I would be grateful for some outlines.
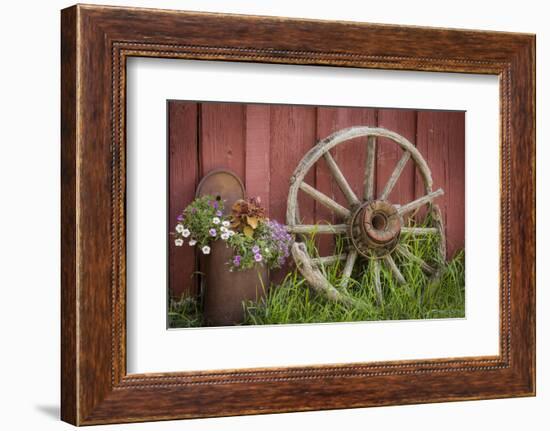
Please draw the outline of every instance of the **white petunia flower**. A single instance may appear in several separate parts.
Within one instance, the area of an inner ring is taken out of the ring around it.
[[[183,229],[182,233],[181,231],[183,237],[187,238],[188,236],[189,238],[190,233],[191,233],[189,229]]]
[[[221,239],[223,240],[227,240],[229,238],[229,234],[226,232],[225,232],[221,234]]]
[[[175,228],[176,232],[180,233],[183,232],[184,228],[184,226],[180,223],[178,223]]]
[[[177,245],[178,247],[183,245],[184,241],[180,238],[176,239],[174,242],[176,247]]]
[[[220,219],[218,217],[214,217],[212,220],[213,223],[217,225],[218,224],[220,223]]]
[[[220,228],[221,233],[222,232],[226,232],[228,231],[227,227],[223,226]]]
[[[196,245],[197,241],[195,239],[191,239],[189,242],[189,246],[193,246]]]
[[[206,245],[202,247],[202,251],[204,255],[210,254],[211,248],[208,246]]]
[[[222,224],[225,228],[226,227],[230,226],[230,222],[226,220],[222,222]]]
[[[231,238],[233,235],[235,235],[235,232],[232,230],[228,230],[227,232]]]

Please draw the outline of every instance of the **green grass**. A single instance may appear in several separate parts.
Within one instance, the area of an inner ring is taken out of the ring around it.
[[[384,300],[382,304],[377,303],[374,287],[372,263],[366,260],[355,268],[345,293],[354,299],[356,305],[352,307],[329,300],[322,294],[317,294],[307,287],[307,283],[297,270],[290,272],[280,285],[271,285],[265,298],[258,303],[249,302],[242,305],[247,309],[244,325],[317,323],[386,320],[398,320],[465,317],[464,280],[465,271],[464,260],[464,252],[460,251],[449,263],[442,263],[439,277],[432,279],[425,274],[417,263],[400,259],[394,252],[393,256],[407,281],[405,285],[398,285],[389,270],[382,264],[381,279]],[[184,327],[201,326],[200,306],[190,298],[184,298],[179,301],[172,301],[170,305],[169,318],[170,327]],[[401,243],[417,256],[432,264],[437,263],[438,238],[432,234],[419,237],[403,236]],[[321,268],[327,279],[335,286],[339,285],[343,262]],[[310,256],[316,256],[315,240],[311,239],[307,244]],[[336,247],[343,247],[341,241]]]
[[[183,297],[178,300],[171,299],[168,308],[168,324],[169,328],[179,328],[198,327],[202,326],[202,313],[196,299],[191,297]]]

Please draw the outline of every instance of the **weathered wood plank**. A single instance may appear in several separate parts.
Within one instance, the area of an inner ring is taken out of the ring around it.
[[[281,105],[271,105],[270,112],[270,192],[269,211],[270,217],[282,223],[286,222],[287,199],[290,185],[290,177],[304,154],[315,144],[316,116],[316,108],[312,107]],[[315,223],[315,201],[303,193],[298,199],[300,223],[311,224]],[[290,261],[284,267],[270,273],[271,282],[277,283],[283,280],[292,262]],[[313,169],[304,179],[311,184],[315,184],[315,173]]]
[[[263,104],[249,104],[245,106],[245,123],[246,148],[245,155],[245,175],[246,179],[245,184],[246,192],[248,196],[259,197],[269,214],[270,188],[270,106]]]
[[[465,234],[465,148],[465,113],[454,111],[418,111],[417,149],[422,153],[432,172],[434,190],[440,187],[444,190],[445,195],[437,199],[437,203],[440,207],[444,224],[447,244],[447,258],[451,258],[458,249],[464,248]],[[417,175],[416,182],[416,196],[422,195],[421,180]]]
[[[448,206],[447,210],[446,229],[447,253],[449,258],[453,256],[459,250],[464,248],[465,244],[465,134],[465,112],[452,112],[447,115],[447,125],[449,133],[449,158],[450,162],[448,172],[448,189],[447,198]]]
[[[244,184],[246,180],[245,175],[245,105],[230,103],[202,103],[200,115],[200,171],[201,177],[215,169],[228,169],[237,174]]]
[[[390,140],[385,138],[378,138],[377,161],[377,196],[381,195],[391,176],[395,168],[405,153],[400,147]],[[378,109],[378,126],[386,128],[402,135],[414,145],[416,141],[416,111],[412,110],[396,109]],[[386,199],[395,204],[402,204],[410,201],[414,199],[415,175],[414,161],[409,159],[404,166],[400,176]]]
[[[177,217],[194,198],[196,186],[199,180],[198,171],[197,136],[198,103],[171,101],[168,106],[169,150],[168,162],[169,166],[169,182],[168,186],[169,204],[168,212],[169,216],[169,231],[173,231],[177,221]],[[168,234],[169,284],[170,296],[177,297],[183,294],[190,295],[196,295],[198,286],[197,280],[193,278],[196,258],[194,249],[186,244],[180,247],[175,246],[172,237]]]
[[[270,213],[271,217],[281,222],[285,221],[286,208],[289,185],[289,180],[294,170],[303,156],[315,143],[316,117],[316,109],[312,107],[279,105],[271,105],[271,118],[270,133],[271,137],[270,156],[270,171],[272,180],[270,184]],[[298,200],[301,222],[310,224],[314,221],[315,207],[314,201],[309,196],[300,196]],[[305,178],[311,184],[315,184],[315,173],[312,169]]]

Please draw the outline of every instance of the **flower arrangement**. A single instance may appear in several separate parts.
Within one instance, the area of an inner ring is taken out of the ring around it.
[[[252,268],[255,264],[266,265],[271,269],[281,267],[290,255],[290,249],[293,239],[282,224],[267,218],[258,198],[250,198],[246,200],[238,200],[232,207],[231,216],[224,216],[224,201],[208,196],[196,198],[178,217],[174,235],[174,246],[183,246],[186,240],[190,246],[198,246],[204,254],[209,254],[211,250],[210,244],[218,239],[226,242],[233,251],[233,257],[228,264],[231,270],[244,270]]]
[[[286,230],[284,226],[275,221],[265,220],[259,222],[254,232],[253,237],[239,233],[229,238],[228,243],[234,251],[234,255],[230,265],[232,270],[242,270],[251,268],[257,263],[266,264],[270,269],[279,268],[284,264],[290,253],[290,246],[292,242],[292,237]]]
[[[175,227],[174,240],[175,246],[182,246],[187,239],[189,246],[198,246],[201,250],[203,254],[210,254],[211,249],[210,245],[212,241],[219,239],[227,240],[231,236],[236,233],[229,228],[231,222],[224,215],[223,211],[224,207],[223,201],[210,196],[204,196],[194,200],[190,205],[186,207],[182,214],[177,217],[178,222]]]

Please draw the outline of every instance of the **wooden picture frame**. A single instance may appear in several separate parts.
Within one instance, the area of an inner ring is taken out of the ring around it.
[[[535,35],[262,17],[79,5],[62,10],[61,42],[62,170],[62,307],[61,416],[64,421],[78,425],[330,409],[535,395]],[[309,65],[328,65],[342,67],[491,74],[500,77],[500,148],[501,162],[500,233],[500,352],[497,356],[236,370],[145,374],[126,374],[125,193],[125,135],[126,59],[133,56]]]

